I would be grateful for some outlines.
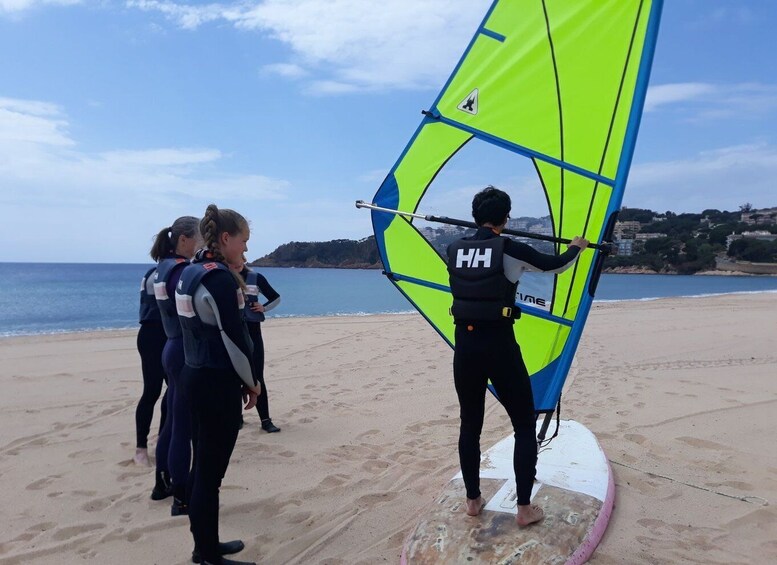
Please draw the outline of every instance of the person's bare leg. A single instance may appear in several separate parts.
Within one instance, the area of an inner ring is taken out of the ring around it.
[[[143,466],[150,466],[150,463],[148,455],[148,450],[145,448],[137,448],[135,455],[133,459],[136,465]]]
[[[485,505],[485,502],[481,496],[476,499],[466,499],[466,511],[467,515],[471,516],[475,516],[479,515],[482,509]]]
[[[544,518],[544,512],[541,507],[535,504],[531,504],[527,505],[519,505],[516,520],[517,526],[524,527],[540,521]]]

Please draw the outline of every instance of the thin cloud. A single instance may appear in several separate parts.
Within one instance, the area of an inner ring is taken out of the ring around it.
[[[697,100],[716,91],[716,87],[714,85],[702,83],[677,83],[652,86],[648,89],[645,105],[645,112],[656,110],[659,106],[681,102]]]
[[[270,70],[295,71],[284,76],[295,78],[310,74],[309,92],[319,94],[383,90],[389,88],[413,89],[438,87],[451,70],[490,4],[490,0],[474,0],[457,3],[452,10],[450,0],[383,0],[378,10],[374,3],[361,0],[271,0],[225,4],[191,5],[162,0],[129,0],[126,6],[146,11],[160,13],[177,26],[192,30],[211,22],[224,21],[239,29],[264,33],[289,47],[293,58],[270,65]]]
[[[708,120],[732,118],[743,119],[760,119],[777,111],[777,86],[757,83],[743,83],[730,85],[703,83],[677,83],[652,86],[648,91],[645,106],[645,112],[653,112],[661,110],[679,112],[687,120]]]
[[[758,21],[758,16],[749,6],[745,6],[740,3],[735,3],[735,5],[723,6],[718,6],[706,12],[699,11],[700,17],[688,25],[692,29],[704,29],[725,27],[728,28],[733,24],[742,25],[748,25],[754,22]]]
[[[276,64],[265,65],[262,70],[268,73],[292,79],[297,79],[305,77],[309,74],[304,68],[298,65],[290,63],[278,63]]]
[[[700,153],[688,159],[638,164],[632,167],[625,199],[629,206],[643,207],[659,210],[671,207],[673,211],[699,212],[710,207],[733,210],[744,200],[752,201],[757,207],[774,206],[775,188],[774,180],[777,176],[777,148],[766,143],[754,143],[721,148]]]
[[[239,17],[240,8],[235,12],[227,6],[221,4],[189,5],[166,1],[152,0],[128,0],[126,6],[144,11],[155,11],[161,13],[168,19],[185,29],[193,30],[207,23],[225,19],[232,22],[232,15]]]
[[[70,146],[74,143],[67,135],[68,123],[56,105],[40,101],[0,98],[0,143],[7,142],[30,143],[51,146]]]
[[[0,15],[5,14],[19,14],[25,11],[38,7],[46,5],[71,5],[80,4],[83,0],[0,0]]]
[[[0,98],[0,175],[4,180],[4,190],[0,199],[8,204],[30,201],[42,206],[60,206],[82,196],[92,203],[97,203],[115,196],[157,200],[176,199],[182,194],[201,197],[228,196],[257,200],[283,198],[289,184],[285,181],[256,174],[238,174],[224,171],[225,157],[217,148],[157,148],[142,150],[115,150],[93,153],[78,150],[76,141],[68,135],[66,116],[58,107],[44,102]]]

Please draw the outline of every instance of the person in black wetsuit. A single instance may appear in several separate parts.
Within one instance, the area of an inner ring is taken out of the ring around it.
[[[135,464],[148,467],[150,463],[148,457],[148,438],[155,405],[160,396],[163,382],[167,381],[162,362],[162,352],[167,341],[153,290],[153,284],[156,266],[147,271],[141,282],[139,319],[140,327],[137,337],[137,348],[141,358],[141,366],[143,381],[143,391],[137,406],[135,415],[136,433],[136,450],[134,458]],[[166,392],[160,405],[161,413],[159,429],[161,434],[166,418]],[[153,247],[150,255],[158,262],[159,257],[155,257]]]
[[[243,255],[239,264],[230,266],[234,271],[239,273],[246,286],[246,306],[244,310],[244,314],[249,332],[253,343],[253,359],[258,381],[261,385],[262,391],[258,398],[256,407],[260,418],[262,429],[269,433],[276,433],[282,430],[272,422],[269,412],[268,392],[264,378],[264,367],[265,355],[261,324],[265,319],[265,313],[279,305],[281,300],[280,294],[272,287],[263,275],[248,268],[246,259]],[[259,299],[264,296],[264,303]]]
[[[247,221],[238,213],[210,204],[199,226],[206,246],[183,271],[176,292],[176,305],[183,333],[185,364],[180,376],[191,404],[193,453],[193,463],[189,480],[189,520],[194,542],[193,562],[214,565],[248,565],[222,557],[243,550],[244,544],[239,540],[221,543],[219,539],[219,490],[237,439],[241,418],[241,398],[247,410],[254,408],[261,386],[258,382],[252,359],[252,344],[244,319],[244,282],[226,265],[238,263],[247,249],[246,244],[250,234]]]
[[[520,311],[514,304],[519,277],[526,271],[561,272],[573,264],[581,251],[587,247],[589,241],[576,236],[562,255],[545,255],[528,246],[500,235],[508,219],[511,206],[509,194],[490,186],[473,197],[472,214],[479,229],[475,234],[452,243],[447,249],[448,265],[453,303],[451,309],[455,324],[454,381],[460,405],[461,426],[458,445],[461,469],[466,490],[466,513],[471,516],[479,514],[484,504],[479,487],[480,437],[484,418],[485,396],[489,378],[512,423],[515,436],[514,466],[517,488],[517,525],[525,526],[543,519],[544,513],[539,506],[531,504],[530,497],[536,471],[537,447],[535,432],[536,417],[529,376],[513,331],[513,324]]]
[[[167,419],[160,435],[156,451],[157,473],[157,483],[152,491],[152,499],[160,500],[172,493],[171,515],[175,516],[187,513],[186,489],[191,459],[191,430],[189,406],[180,383],[180,372],[184,364],[184,357],[182,333],[175,305],[175,289],[183,269],[203,242],[199,232],[199,219],[192,216],[185,216],[177,219],[167,231],[163,230],[158,234],[155,244],[157,253],[162,257],[157,267],[154,282],[154,292],[167,340],[162,355],[162,361],[168,380],[167,403]],[[170,484],[160,488],[159,479],[169,473]]]

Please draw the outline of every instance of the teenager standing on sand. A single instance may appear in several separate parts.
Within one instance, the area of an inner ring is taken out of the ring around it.
[[[156,266],[146,272],[141,282],[139,319],[140,327],[137,337],[137,348],[141,358],[141,366],[143,381],[143,391],[137,406],[135,415],[136,431],[136,450],[134,458],[135,465],[149,466],[147,442],[155,404],[161,393],[162,385],[166,378],[162,362],[162,352],[167,340],[154,294],[153,285]],[[160,436],[166,419],[166,394],[161,403]],[[156,261],[160,260],[152,247],[151,256]]]
[[[587,247],[589,241],[575,236],[565,253],[557,256],[543,254],[526,245],[501,236],[509,217],[511,202],[507,193],[490,186],[475,195],[472,204],[472,215],[478,227],[476,234],[459,240],[448,246],[447,255],[453,304],[451,310],[455,323],[454,380],[460,406],[461,427],[458,446],[462,473],[466,489],[466,513],[471,516],[478,515],[484,505],[479,486],[480,446],[479,442],[484,418],[485,396],[489,378],[511,420],[515,435],[514,466],[517,488],[517,524],[522,527],[541,520],[545,515],[540,507],[529,503],[536,470],[537,448],[535,433],[536,417],[530,380],[512,325],[521,312],[515,306],[515,297],[519,278],[526,271],[561,272],[573,264],[580,252]]]
[[[268,391],[264,379],[264,369],[265,353],[261,327],[261,323],[265,321],[265,313],[279,305],[281,300],[280,294],[272,287],[264,276],[259,273],[248,268],[245,256],[243,256],[239,264],[230,266],[235,272],[239,273],[245,284],[246,306],[244,310],[244,314],[249,333],[253,344],[253,360],[257,378],[261,386],[262,391],[258,398],[256,407],[261,421],[261,428],[267,433],[276,433],[282,430],[272,422],[269,412]],[[260,301],[261,296],[265,298],[264,302]]]
[[[172,226],[163,230],[157,235],[154,252],[162,258],[157,268],[154,283],[154,292],[167,340],[162,356],[163,365],[168,378],[167,406],[167,419],[158,441],[156,454],[157,464],[157,483],[152,492],[152,499],[158,500],[173,492],[171,515],[178,516],[187,513],[186,489],[191,458],[191,420],[185,392],[180,385],[180,374],[184,361],[182,333],[175,306],[175,289],[182,272],[202,242],[199,230],[199,219],[191,215],[177,218]],[[162,471],[168,471],[172,484],[160,490],[159,478],[164,476]]]
[[[227,266],[241,261],[250,233],[247,221],[236,212],[210,204],[199,227],[206,245],[183,271],[176,292],[177,309],[182,328],[186,364],[181,374],[191,405],[194,458],[190,477],[189,520],[194,542],[193,561],[216,565],[249,565],[222,557],[240,551],[245,547],[241,540],[219,542],[219,490],[237,438],[241,420],[241,398],[245,403],[245,410],[253,409],[261,389],[252,366],[252,343],[243,319],[244,297],[243,281]]]

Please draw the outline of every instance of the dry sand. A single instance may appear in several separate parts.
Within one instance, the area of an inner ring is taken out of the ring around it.
[[[562,416],[582,422],[597,435],[612,463],[616,479],[616,507],[606,534],[591,562],[596,564],[685,563],[777,563],[777,293],[700,298],[597,304],[593,309],[565,390]],[[271,412],[282,433],[262,433],[256,412],[248,414],[222,488],[221,539],[243,538],[248,548],[238,557],[270,564],[369,564],[398,562],[403,541],[418,515],[456,471],[457,404],[451,378],[452,353],[419,315],[270,320],[264,327]],[[118,331],[0,339],[0,431],[0,564],[40,563],[181,564],[190,562],[191,541],[186,517],[170,518],[169,503],[149,500],[154,470],[134,466],[134,411],[141,387],[134,332]],[[488,397],[483,448],[509,434],[509,422],[497,403]]]

